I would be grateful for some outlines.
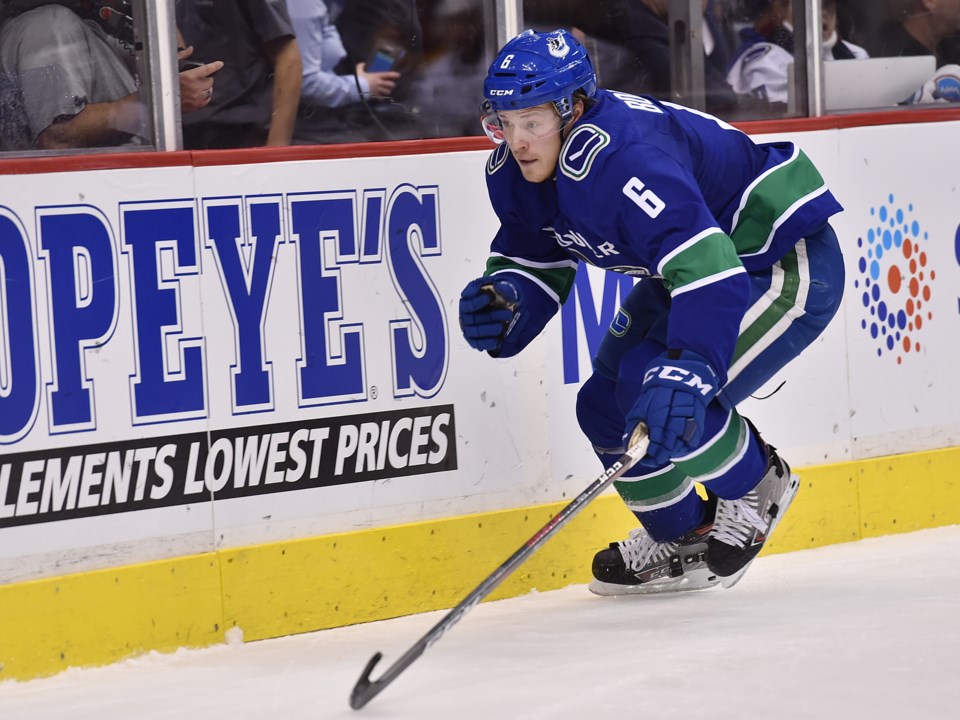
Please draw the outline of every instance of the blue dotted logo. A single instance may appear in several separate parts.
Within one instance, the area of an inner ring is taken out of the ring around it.
[[[921,332],[925,324],[933,319],[930,303],[935,272],[930,266],[926,250],[930,235],[921,227],[912,203],[903,205],[891,194],[884,203],[870,209],[871,225],[864,237],[859,237],[857,243],[860,253],[857,268],[859,274],[853,285],[860,294],[865,317],[861,320],[861,327],[876,343],[877,356],[892,355],[900,365],[910,353],[918,353],[921,349]]]

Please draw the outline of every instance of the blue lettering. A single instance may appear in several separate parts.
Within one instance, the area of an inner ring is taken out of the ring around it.
[[[960,227],[959,225],[955,234],[955,244],[954,249],[957,262],[960,263]],[[958,311],[960,311],[960,297],[958,297]]]
[[[399,187],[391,198],[387,221],[387,239],[392,277],[400,295],[412,312],[410,319],[391,321],[391,343],[395,369],[394,397],[412,396],[431,397],[438,392],[446,375],[448,359],[448,336],[442,300],[421,264],[420,257],[440,255],[439,212],[436,188],[416,188],[405,184]]]
[[[362,352],[363,326],[343,323],[343,314],[339,265],[357,261],[356,220],[356,193],[326,193],[290,197],[291,227],[298,249],[302,318],[302,357],[298,360],[300,405],[328,404],[366,399],[364,358]],[[339,340],[339,353],[334,349],[333,336]]]
[[[602,274],[604,285],[600,309],[598,313],[594,300],[589,273],[585,263],[578,264],[574,285],[570,295],[561,310],[562,347],[564,383],[568,384],[580,382],[578,335],[578,318],[582,320],[588,351],[591,358],[595,356],[602,340],[615,317],[620,304],[633,287],[635,280],[629,276],[607,272]],[[578,305],[580,310],[579,316],[577,312]]]
[[[133,270],[133,290],[135,330],[136,374],[132,376],[134,424],[206,416],[202,338],[184,338],[183,307],[180,296],[181,276],[197,275],[199,271],[192,204],[171,202],[163,205],[121,207],[124,253],[129,253]],[[175,338],[178,351],[175,358],[166,358],[171,338]]]
[[[88,208],[73,208],[72,212],[60,208],[38,210],[39,244],[48,272],[49,313],[52,331],[51,340],[54,360],[53,381],[48,386],[49,425],[52,433],[95,429],[95,403],[92,380],[85,369],[86,351],[103,345],[113,332],[117,317],[117,282],[112,239],[105,220],[98,211]]]
[[[382,225],[385,190],[365,190],[363,194],[363,219],[362,248],[361,263],[377,263],[381,261],[381,240],[383,229]]]
[[[34,421],[39,403],[39,370],[30,254],[24,229],[18,217],[6,208],[0,206],[0,443],[6,444],[18,441],[28,432]]]
[[[243,237],[240,219],[241,209],[237,201],[205,203],[209,239],[206,246],[214,249],[222,281],[234,319],[236,363],[232,367],[234,412],[251,412],[272,409],[272,385],[271,364],[264,359],[264,326],[275,265],[274,261],[277,245],[282,242],[280,222],[280,201],[276,199],[258,199],[247,203],[250,220],[250,238]]]

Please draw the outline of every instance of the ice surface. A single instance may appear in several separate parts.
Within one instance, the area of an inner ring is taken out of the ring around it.
[[[952,560],[960,554],[960,525],[759,559],[737,587],[664,597],[598,598],[581,586],[478,606],[360,712],[349,709],[348,695],[369,657],[378,649],[386,655],[372,675],[376,678],[443,615],[434,613],[268,641],[142,657],[104,668],[70,671],[46,680],[0,683],[0,717],[21,720],[143,720],[197,718],[208,720],[321,720],[341,718],[486,720],[639,718],[648,720],[842,718],[942,720],[957,718],[955,654],[960,643],[960,571]]]

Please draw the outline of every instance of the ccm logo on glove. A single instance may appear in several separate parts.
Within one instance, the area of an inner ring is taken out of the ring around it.
[[[666,354],[654,360],[644,372],[644,379],[638,398],[626,415],[626,429],[629,434],[639,421],[644,421],[648,427],[650,441],[647,454],[657,465],[665,465],[672,459],[688,455],[698,447],[704,431],[707,406],[718,392],[720,384],[717,374],[702,357],[692,351],[682,350],[677,358]]]
[[[667,381],[674,382],[687,386],[704,396],[708,396],[715,391],[715,385],[705,381],[697,374],[680,367],[667,365],[649,367],[644,376],[644,384],[656,378]]]

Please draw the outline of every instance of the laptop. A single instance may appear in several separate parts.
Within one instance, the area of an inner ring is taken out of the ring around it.
[[[854,60],[832,60],[823,63],[824,94],[825,110],[830,111],[879,108],[893,106],[907,99],[935,74],[937,60],[932,56],[919,56],[886,57]]]

